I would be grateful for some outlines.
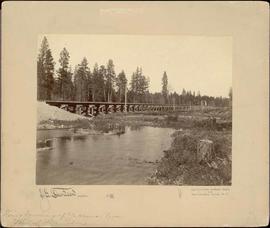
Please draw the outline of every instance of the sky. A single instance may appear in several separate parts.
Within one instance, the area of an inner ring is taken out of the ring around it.
[[[173,35],[169,36],[165,35],[63,35],[44,34],[39,36],[38,43],[38,48],[40,48],[41,40],[46,35],[54,59],[56,70],[59,66],[59,57],[61,50],[65,47],[68,51],[70,55],[70,62],[72,69],[86,57],[89,63],[91,72],[95,63],[99,65],[106,65],[109,59],[113,60],[115,67],[116,74],[124,70],[129,81],[133,72],[136,70],[137,66],[142,67],[143,74],[150,78],[149,92],[161,92],[161,79],[165,70],[168,77],[169,90],[173,92],[181,93],[184,88],[197,94],[199,90],[201,95],[218,96],[228,97],[229,89],[232,85],[232,38],[228,36],[187,36]]]

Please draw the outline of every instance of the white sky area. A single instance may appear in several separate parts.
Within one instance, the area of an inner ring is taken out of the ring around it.
[[[86,57],[89,63],[91,72],[95,63],[106,65],[109,59],[112,59],[115,65],[116,75],[123,69],[129,82],[132,74],[136,69],[137,66],[142,67],[143,75],[150,77],[150,92],[161,92],[161,79],[165,70],[168,76],[169,88],[171,92],[181,93],[183,88],[196,92],[200,91],[201,95],[218,96],[228,97],[229,89],[232,85],[232,41],[231,37],[188,36],[170,35],[172,36],[162,35],[65,35],[57,35],[45,34],[48,40],[57,69],[59,66],[59,59],[60,51],[65,47],[68,51],[70,55],[70,63],[73,69]],[[40,35],[38,42],[38,50],[40,47],[41,41],[44,35]]]

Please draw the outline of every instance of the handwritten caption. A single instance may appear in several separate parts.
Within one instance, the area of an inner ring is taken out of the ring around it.
[[[108,212],[101,215],[91,215],[80,213],[67,212],[54,214],[50,213],[33,213],[29,211],[28,211],[21,213],[11,210],[7,210],[3,212],[3,217],[5,217],[5,220],[10,222],[8,223],[17,226],[41,226],[39,225],[46,226],[59,226],[63,225],[65,226],[72,225],[81,226],[85,226],[93,223],[93,219],[96,220],[104,219],[107,220],[118,219],[121,217],[117,215],[113,215],[112,213]]]

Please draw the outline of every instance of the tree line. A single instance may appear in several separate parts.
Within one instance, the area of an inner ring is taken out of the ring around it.
[[[127,102],[142,103],[155,103],[164,104],[187,105],[199,105],[203,102],[207,102],[208,105],[219,106],[228,106],[230,102],[231,94],[229,98],[206,96],[201,96],[199,92],[193,92],[183,89],[181,94],[169,92],[168,83],[168,77],[166,71],[163,74],[162,81],[161,92],[151,93],[149,91],[150,78],[145,76],[141,67],[137,67],[132,74],[130,84],[123,69],[118,75],[115,71],[115,66],[113,60],[109,59],[106,65],[98,65],[96,62],[91,72],[88,61],[84,56],[80,64],[76,65],[73,72],[70,65],[70,56],[68,51],[65,47],[60,53],[59,60],[59,68],[55,70],[55,64],[46,36],[42,41],[37,60],[37,99],[41,101],[44,100],[57,100],[80,101],[124,102],[126,92],[127,96]],[[232,93],[230,89],[230,94]]]

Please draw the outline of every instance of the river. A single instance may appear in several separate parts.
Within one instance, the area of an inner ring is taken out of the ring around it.
[[[98,134],[94,135],[84,134],[78,134],[71,129],[59,130],[37,130],[37,141],[48,141],[43,145],[39,145],[37,151],[36,176],[36,183],[43,185],[59,185],[63,184],[68,185],[115,185],[119,184],[124,185],[143,185],[147,184],[146,178],[154,172],[157,165],[156,163],[163,155],[164,150],[169,149],[172,139],[170,135],[175,131],[169,128],[141,127],[132,128],[126,126],[121,134]]]

